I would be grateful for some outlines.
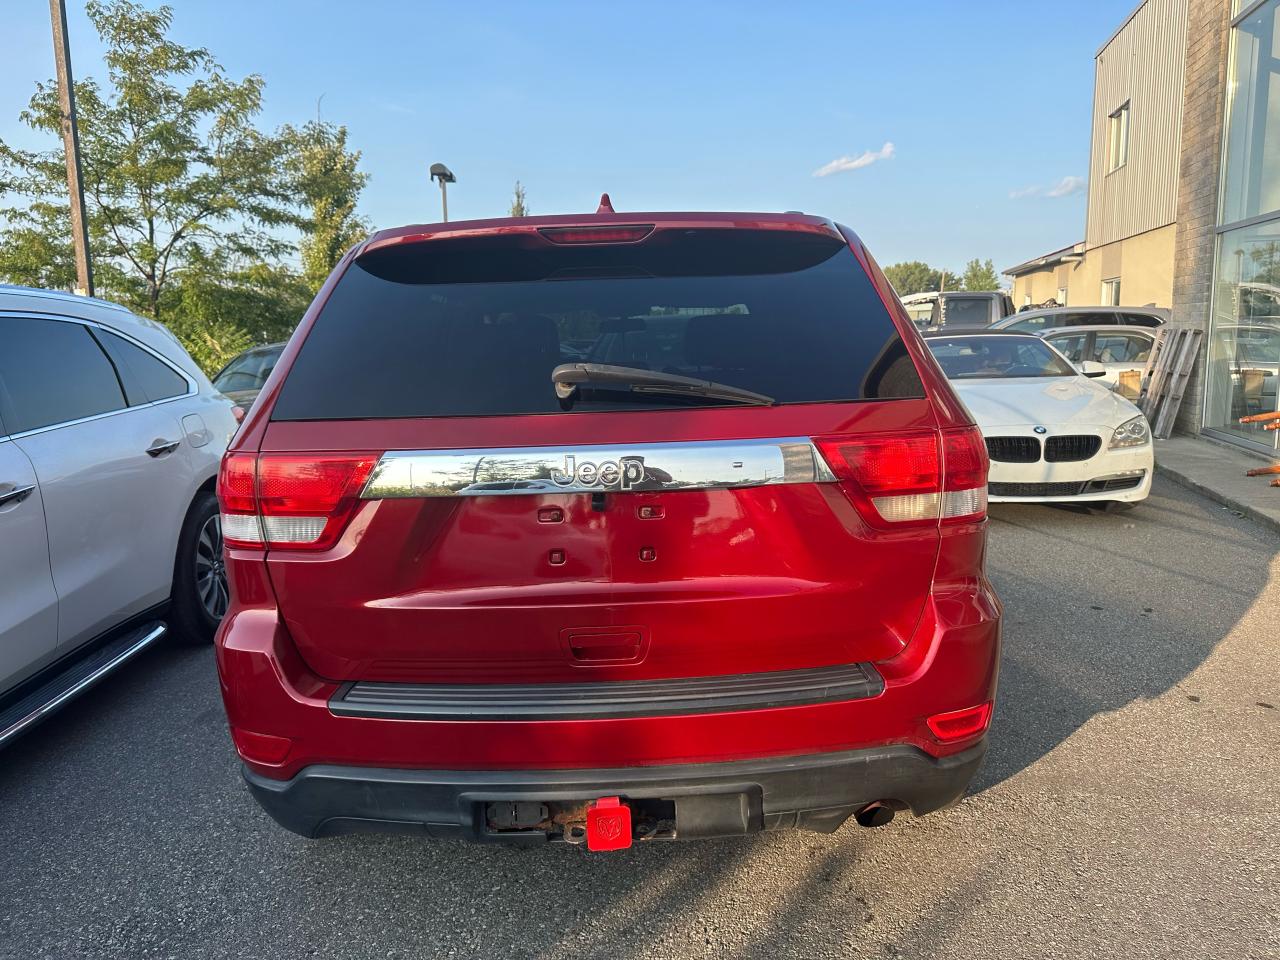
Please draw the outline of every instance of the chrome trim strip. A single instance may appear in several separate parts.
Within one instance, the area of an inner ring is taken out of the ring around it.
[[[809,437],[743,440],[450,450],[391,451],[384,454],[371,473],[361,494],[362,499],[425,498],[439,497],[724,489],[783,484],[834,482],[836,478]]]
[[[158,624],[138,640],[69,688],[27,715],[0,731],[0,745],[43,718],[63,704],[86,690],[108,674],[164,635],[167,631],[166,624]]]

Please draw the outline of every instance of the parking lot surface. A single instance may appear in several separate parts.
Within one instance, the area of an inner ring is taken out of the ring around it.
[[[561,845],[529,850],[364,835],[308,842],[276,828],[243,790],[219,700],[211,650],[170,647],[153,650],[0,756],[0,957],[531,957],[1200,957],[1280,957],[1280,537],[1195,494],[1158,479],[1153,499],[1128,515],[1028,506],[993,506],[989,566],[1007,610],[1001,691],[988,760],[969,798],[952,810],[870,831],[850,824],[833,836],[789,832],[739,840],[641,846],[620,854],[596,855]]]

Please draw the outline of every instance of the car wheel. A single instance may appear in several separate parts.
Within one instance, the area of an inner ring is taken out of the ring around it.
[[[170,610],[170,621],[177,641],[192,644],[206,644],[211,642],[230,601],[225,569],[219,510],[215,494],[203,491],[197,497],[187,515],[179,540]]]
[[[1103,507],[1104,512],[1111,514],[1116,514],[1128,512],[1138,505],[1134,502],[1122,501],[1106,501]]]

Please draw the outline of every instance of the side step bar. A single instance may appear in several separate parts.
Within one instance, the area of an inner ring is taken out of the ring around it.
[[[82,693],[166,634],[167,628],[164,623],[153,621],[141,625],[100,647],[81,659],[72,662],[63,670],[0,711],[0,747],[42,720],[65,703]]]

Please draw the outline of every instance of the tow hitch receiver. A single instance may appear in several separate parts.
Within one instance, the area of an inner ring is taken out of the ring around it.
[[[588,849],[594,851],[609,851],[629,848],[632,844],[631,809],[616,796],[603,798],[593,802],[588,806],[586,823],[587,843]]]

